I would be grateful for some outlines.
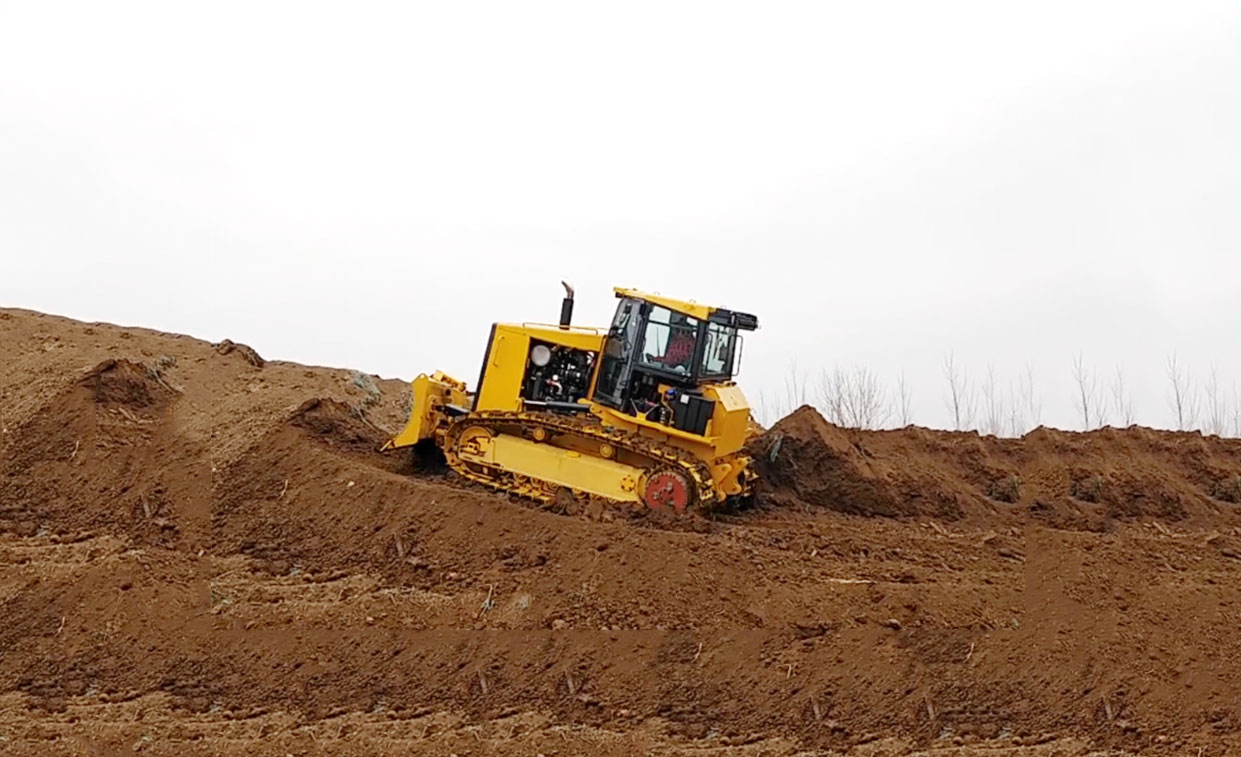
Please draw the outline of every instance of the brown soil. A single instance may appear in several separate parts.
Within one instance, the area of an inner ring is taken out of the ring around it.
[[[1107,531],[1119,520],[1146,516],[1181,525],[1205,528],[1241,525],[1236,504],[1241,503],[1241,440],[1206,437],[1197,432],[1166,432],[1137,427],[1076,433],[1040,427],[1019,439],[984,438],[975,432],[946,432],[914,427],[891,431],[853,431],[832,426],[810,407],[804,407],[777,423],[752,449],[763,468],[761,500],[776,506],[800,505],[865,516],[928,516],[977,525],[1038,523],[1052,527]]]
[[[413,475],[407,457],[374,450],[404,419],[408,385],[346,371],[264,360],[249,347],[0,309],[0,753],[11,754],[642,754],[953,753],[1083,754],[1093,750],[1218,754],[1241,746],[1241,527],[1232,493],[1241,473],[1241,442],[1139,429],[1073,434],[1041,429],[1017,441],[915,429],[861,434],[837,429],[803,408],[755,444],[766,474],[757,506],[710,520],[569,517],[460,485],[452,477]]]

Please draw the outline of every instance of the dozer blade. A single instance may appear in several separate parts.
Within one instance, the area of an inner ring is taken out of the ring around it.
[[[471,402],[465,383],[437,371],[430,376],[421,373],[411,384],[411,414],[404,429],[382,447],[383,451],[412,446],[423,440],[431,438],[435,432],[449,421],[451,415],[466,412]]]

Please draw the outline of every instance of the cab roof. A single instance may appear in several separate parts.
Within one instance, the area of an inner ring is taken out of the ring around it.
[[[682,300],[623,287],[613,287],[617,297],[639,299],[705,321],[713,321],[727,324],[744,330],[755,330],[758,326],[757,318],[752,315],[704,305],[691,301]]]

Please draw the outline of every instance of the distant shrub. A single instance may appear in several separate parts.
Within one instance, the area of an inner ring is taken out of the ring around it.
[[[1241,504],[1241,475],[1235,474],[1218,482],[1213,486],[1211,494],[1215,498],[1227,502],[1235,504]]]
[[[1018,475],[1014,474],[1008,476],[1003,479],[991,483],[987,489],[987,496],[998,501],[1009,503],[1016,503],[1020,498],[1021,479]]]
[[[1093,503],[1099,503],[1102,499],[1105,480],[1101,475],[1094,475],[1092,476],[1074,481],[1071,487],[1071,496],[1082,501]]]

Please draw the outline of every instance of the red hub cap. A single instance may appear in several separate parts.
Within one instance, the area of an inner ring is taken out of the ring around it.
[[[655,474],[648,479],[643,493],[643,500],[647,506],[654,510],[674,510],[680,512],[685,510],[690,500],[690,488],[689,483],[683,474],[673,471],[662,471]]]

